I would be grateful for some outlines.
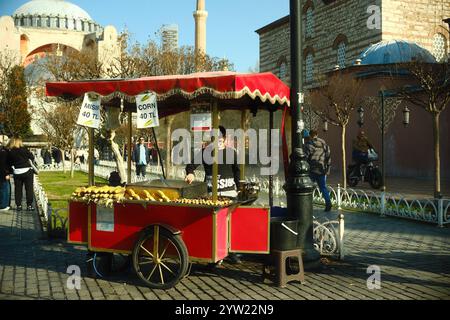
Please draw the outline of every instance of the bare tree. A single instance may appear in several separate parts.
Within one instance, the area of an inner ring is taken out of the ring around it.
[[[351,116],[359,105],[361,100],[360,93],[362,84],[360,80],[356,79],[350,74],[335,73],[322,81],[324,85],[320,88],[311,91],[309,95],[310,103],[312,104],[313,110],[323,120],[341,128],[341,141],[342,163],[342,176],[344,189],[347,185],[346,158],[346,130]]]
[[[399,96],[413,105],[423,109],[431,115],[433,132],[434,160],[435,165],[434,174],[435,185],[434,190],[435,197],[441,197],[441,183],[440,176],[441,172],[440,155],[440,115],[450,103],[450,62],[436,63],[427,63],[417,60],[409,63],[396,65],[396,70],[406,70],[414,83],[413,85],[405,86],[397,90]]]

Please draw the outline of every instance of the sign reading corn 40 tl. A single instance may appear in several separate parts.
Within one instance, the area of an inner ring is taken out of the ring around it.
[[[137,128],[140,129],[155,127],[159,126],[159,118],[158,114],[156,94],[154,93],[145,93],[147,94],[138,95],[136,96],[137,114]]]
[[[83,102],[78,118],[77,123],[78,125],[98,129],[100,126],[100,108],[101,100],[98,95],[90,94],[86,93]]]

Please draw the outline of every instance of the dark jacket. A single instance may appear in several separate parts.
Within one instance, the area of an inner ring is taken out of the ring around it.
[[[52,156],[55,161],[55,163],[59,164],[62,160],[62,154],[61,150],[60,150],[57,148],[53,148],[52,151]]]
[[[8,153],[8,164],[10,167],[14,167],[16,169],[27,168],[31,168],[30,161],[29,163],[30,158],[33,162],[34,160],[34,156],[29,150],[24,147],[20,147],[22,148],[15,148],[11,149]]]
[[[230,148],[225,148],[227,149],[219,150],[219,159],[223,159],[223,161],[219,161],[218,170],[218,191],[222,192],[234,190],[239,190],[240,174],[240,169],[237,160],[237,154],[236,150],[232,149],[233,159],[228,159],[226,150],[230,150]],[[213,165],[205,163],[203,156],[202,158],[202,163],[204,167],[205,173],[205,180],[208,184],[208,187],[211,192],[212,189],[212,175]],[[194,174],[195,169],[200,165],[198,164],[189,164],[186,168],[186,174]],[[202,152],[203,155],[204,148]]]
[[[5,148],[1,147],[0,148],[0,182],[5,182],[6,180],[6,176],[10,174],[10,168],[8,164],[8,152]]]
[[[132,161],[136,163],[137,164],[139,164],[140,160],[140,152],[139,150],[141,145],[139,144],[138,144],[134,147],[132,155]],[[148,147],[144,144],[145,151],[146,157],[146,163],[149,164],[150,164],[150,153]]]
[[[331,152],[329,147],[323,139],[317,137],[310,140],[305,146],[305,154],[310,167],[310,172],[320,175],[324,175],[329,174],[331,166]]]

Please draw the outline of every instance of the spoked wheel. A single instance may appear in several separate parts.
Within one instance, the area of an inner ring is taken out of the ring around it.
[[[369,181],[370,185],[375,189],[380,189],[380,188],[382,185],[382,176],[380,170],[376,168],[375,168],[371,171],[371,175]]]
[[[187,271],[188,265],[188,254],[186,246],[179,235],[175,235],[162,227],[156,225],[145,230],[135,245],[132,256],[133,264],[134,269],[141,280],[148,286],[155,289],[168,289],[173,287],[183,278]]]

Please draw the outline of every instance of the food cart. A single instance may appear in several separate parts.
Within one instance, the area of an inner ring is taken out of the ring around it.
[[[144,283],[152,288],[165,289],[173,287],[187,274],[189,265],[195,262],[217,263],[232,253],[249,253],[268,254],[270,250],[270,207],[247,206],[245,201],[232,201],[219,198],[217,192],[217,160],[213,165],[213,188],[212,197],[208,198],[205,182],[195,182],[189,185],[183,181],[158,180],[145,183],[131,184],[131,157],[128,157],[128,183],[126,187],[93,187],[94,165],[89,161],[89,187],[77,189],[76,193],[79,197],[69,202],[68,243],[87,245],[89,251],[114,253],[130,255],[135,272]],[[267,110],[271,113],[270,122],[273,127],[273,112],[283,107],[286,112],[289,101],[289,88],[272,73],[242,74],[230,72],[209,72],[187,75],[163,76],[126,80],[101,80],[70,82],[51,82],[46,85],[47,96],[56,96],[66,99],[80,98],[87,93],[99,94],[104,108],[121,108],[130,115],[136,111],[135,96],[144,92],[152,92],[156,94],[160,118],[190,110],[192,102],[205,101],[211,104],[213,130],[218,130],[218,111],[230,109],[242,111],[241,125],[244,121],[244,111],[249,110],[254,114],[260,110]],[[93,152],[93,129],[89,129],[90,135],[90,152]],[[131,123],[127,145],[131,146]],[[244,177],[244,165],[241,166],[241,181]],[[103,202],[91,200],[105,198]],[[128,154],[132,153],[129,146]]]

